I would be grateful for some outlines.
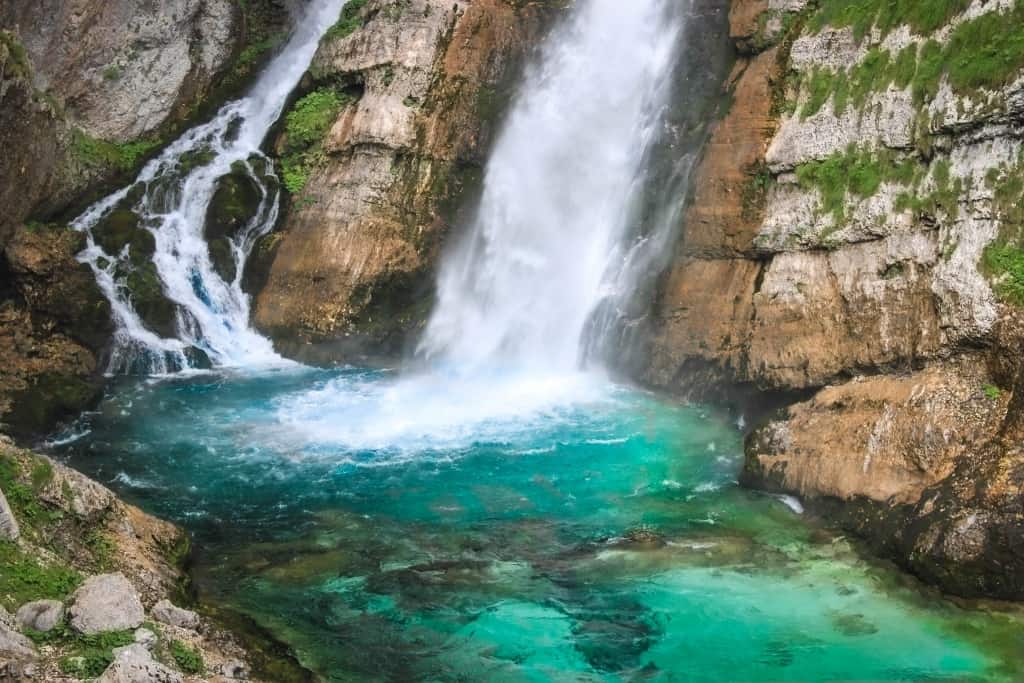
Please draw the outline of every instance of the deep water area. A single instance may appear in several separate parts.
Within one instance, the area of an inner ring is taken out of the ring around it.
[[[740,489],[735,480],[742,464],[742,435],[734,421],[708,407],[675,404],[593,375],[455,378],[354,369],[315,370],[296,367],[257,372],[218,372],[149,380],[121,380],[97,409],[51,440],[50,451],[148,511],[180,523],[195,536],[194,582],[203,600],[245,613],[295,650],[303,664],[329,681],[1014,681],[1024,673],[1017,613],[954,604],[860,555],[851,541],[807,523],[796,502]]]

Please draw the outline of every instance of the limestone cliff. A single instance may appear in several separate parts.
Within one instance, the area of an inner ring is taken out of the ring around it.
[[[73,258],[82,245],[60,221],[118,181],[127,179],[147,157],[184,125],[244,84],[287,27],[288,9],[283,0],[179,0],[172,2],[53,0],[30,3],[0,0],[0,173],[0,285],[0,356],[3,360],[0,420],[16,433],[39,432],[86,406],[97,390],[96,374],[111,327],[107,305],[92,279]]]
[[[915,572],[957,594],[1024,598],[1020,569],[1024,563],[1024,505],[1019,439],[1020,335],[1018,311],[1024,299],[1024,261],[1020,226],[1024,55],[1018,47],[1022,2],[800,2],[796,0],[735,0],[732,13],[734,39],[744,55],[732,81],[733,107],[718,125],[704,159],[682,241],[655,310],[657,327],[646,377],[652,384],[692,395],[706,395],[708,385],[728,386],[733,395],[799,401],[755,433],[748,443],[747,483],[801,494]]]
[[[457,207],[479,184],[483,159],[498,114],[509,97],[520,56],[535,40],[559,2],[515,2],[508,0],[374,0],[350,3],[316,55],[304,90],[309,93],[297,103],[279,145],[285,182],[294,196],[282,230],[265,239],[256,252],[256,268],[269,269],[255,302],[255,325],[273,338],[278,349],[297,358],[317,362],[357,359],[369,355],[394,355],[429,310],[434,269],[442,242],[455,220]],[[318,106],[331,115],[321,138],[303,140],[302,114],[314,114]]]

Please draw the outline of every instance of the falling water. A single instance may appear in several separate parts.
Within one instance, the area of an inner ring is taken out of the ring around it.
[[[548,39],[536,67],[528,74],[489,161],[482,198],[474,225],[443,266],[440,277],[438,303],[418,350],[442,366],[470,375],[496,366],[527,373],[573,372],[582,364],[588,321],[601,304],[621,300],[633,288],[659,241],[651,238],[634,242],[636,221],[643,204],[646,160],[661,136],[688,4],[677,0],[589,0],[576,9],[572,18]]]
[[[88,234],[88,246],[79,259],[91,265],[99,284],[112,305],[117,330],[108,371],[162,374],[195,365],[197,357],[206,356],[215,366],[257,366],[283,362],[267,340],[249,327],[250,301],[241,284],[246,259],[258,238],[272,229],[279,212],[279,185],[270,160],[259,150],[271,126],[278,120],[289,96],[310,63],[323,33],[337,20],[345,0],[312,0],[289,41],[269,65],[247,96],[223,107],[209,123],[193,128],[146,165],[133,184],[97,203],[74,221],[72,226]],[[113,212],[126,208],[132,210],[156,241],[152,258],[164,295],[176,305],[175,336],[165,338],[146,326],[133,304],[125,280],[141,266],[132,260],[131,244],[115,255],[104,252],[92,230]],[[220,178],[230,173],[245,175],[259,190],[259,204],[252,219],[230,239],[230,257],[235,262],[234,276],[229,282],[215,270],[204,234],[205,217]]]

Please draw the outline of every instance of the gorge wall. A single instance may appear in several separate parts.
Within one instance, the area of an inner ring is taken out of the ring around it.
[[[1024,598],[1020,569],[1024,560],[1024,462],[1020,447],[1022,378],[1020,310],[1024,281],[1021,222],[1024,59],[1019,31],[1024,4],[1017,2],[917,2],[811,3],[783,0],[737,0],[732,7],[732,34],[742,55],[731,82],[733,106],[715,129],[698,174],[694,201],[658,302],[646,380],[656,386],[695,397],[773,400],[790,404],[750,436],[744,480],[749,485],[798,494],[920,576],[956,594]]]
[[[184,0],[155,4],[132,0],[112,2],[60,0],[32,3],[0,1],[0,143],[5,151],[0,160],[0,276],[0,420],[15,433],[38,433],[87,406],[99,389],[100,358],[112,331],[109,307],[87,268],[73,259],[85,241],[64,226],[70,215],[121,181],[127,181],[146,158],[185,127],[241,88],[277,43],[289,23],[288,3],[278,0],[239,3],[234,0]]]

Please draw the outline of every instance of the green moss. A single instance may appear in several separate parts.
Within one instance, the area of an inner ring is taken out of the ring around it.
[[[165,296],[161,282],[155,266],[151,261],[136,265],[119,281],[127,288],[136,312],[149,329],[164,337],[174,337],[176,330],[176,305]]]
[[[100,676],[114,660],[113,649],[134,643],[133,631],[119,631],[88,635],[78,634],[65,625],[46,634],[46,643],[68,651],[60,660],[59,665],[62,672],[80,679],[91,679]]]
[[[281,159],[283,184],[291,194],[296,195],[303,191],[314,169],[322,163],[325,157],[322,146],[322,141],[344,108],[354,101],[353,97],[330,87],[321,87],[298,100],[286,116],[285,132],[286,136],[285,153]]]
[[[859,41],[874,27],[879,28],[883,35],[902,25],[907,25],[918,34],[927,35],[942,27],[951,19],[966,10],[971,0],[828,0],[819,4],[820,8],[810,23],[812,30],[819,31],[826,26],[839,28],[850,27]]]
[[[997,386],[991,384],[987,384],[983,386],[983,392],[987,398],[994,401],[999,399],[1002,394],[1002,390]]]
[[[53,479],[54,475],[54,471],[50,462],[40,458],[33,466],[31,473],[32,490],[37,494],[43,490]]]
[[[15,543],[0,540],[0,604],[12,611],[26,602],[43,599],[54,599],[63,600],[78,587],[82,579],[81,575],[71,568],[61,565],[45,565],[22,551]]]
[[[5,69],[8,76],[12,76],[23,79],[27,79],[31,78],[31,63],[27,53],[24,47],[14,33],[7,31],[0,31],[0,47],[6,48],[7,58]]]
[[[184,672],[190,674],[202,674],[205,670],[205,664],[201,652],[179,640],[172,640],[169,644],[169,651],[177,666]]]
[[[1024,250],[1013,244],[998,241],[986,247],[983,253],[982,262],[983,268],[994,280],[994,290],[1005,302],[1024,307]]]
[[[364,22],[361,12],[367,4],[368,0],[349,0],[342,9],[339,19],[325,34],[323,40],[328,41],[341,39],[346,37],[362,27]]]
[[[144,140],[118,144],[112,143],[92,137],[80,129],[73,130],[71,150],[77,160],[84,165],[91,168],[111,168],[122,171],[131,171],[147,156],[163,143],[158,140]]]
[[[113,565],[113,561],[117,548],[116,544],[109,534],[105,533],[100,527],[94,527],[89,530],[85,537],[85,545],[89,550],[93,557],[93,561],[98,571],[105,571],[110,569]]]
[[[894,182],[906,185],[914,181],[918,166],[912,159],[900,160],[890,151],[874,151],[851,146],[844,152],[834,154],[822,161],[806,163],[796,168],[798,182],[805,188],[817,190],[821,196],[823,212],[832,213],[836,226],[845,220],[845,208],[848,194],[864,199],[873,196],[884,182]]]

